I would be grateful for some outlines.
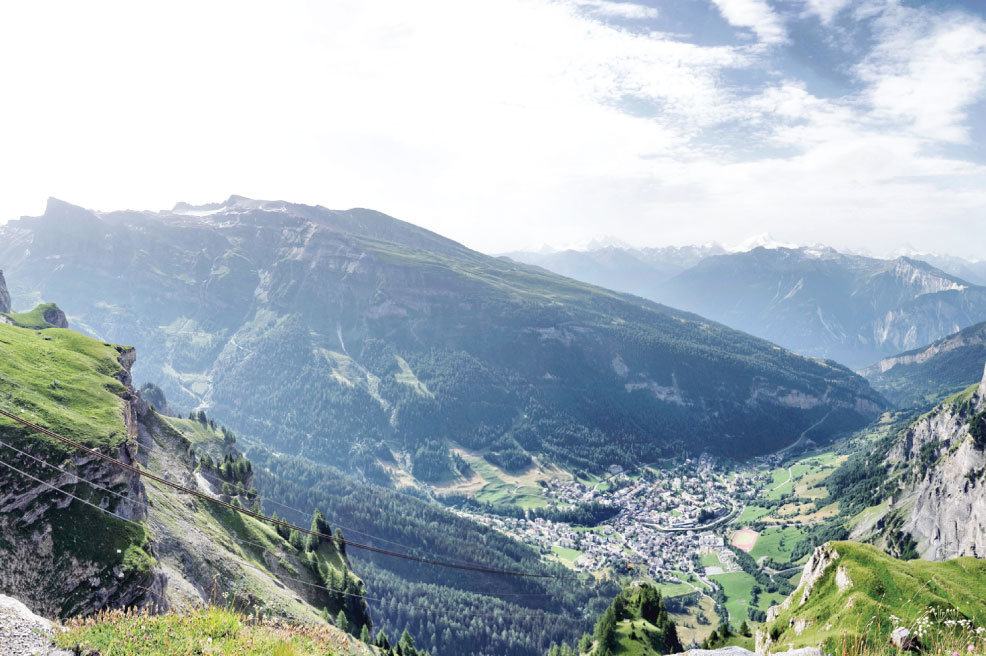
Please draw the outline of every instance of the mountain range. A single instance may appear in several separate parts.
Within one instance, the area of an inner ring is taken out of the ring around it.
[[[807,355],[833,359],[854,368],[863,368],[882,358],[919,347],[986,319],[986,288],[911,256],[885,259],[842,253],[828,247],[786,247],[773,244],[731,253],[715,246],[648,249],[608,248],[585,252],[537,253],[513,253],[511,258],[543,266],[568,276],[631,293],[697,313]],[[935,256],[936,261],[982,280],[977,263]]]
[[[809,432],[817,441],[866,424],[885,403],[862,379],[840,365],[798,355],[698,316],[476,252],[435,234],[371,210],[336,211],[278,201],[257,201],[234,196],[222,203],[156,212],[95,212],[52,199],[43,216],[12,221],[0,228],[0,262],[9,276],[15,305],[58,299],[75,327],[105,340],[134,344],[142,354],[133,376],[159,384],[178,408],[206,408],[233,428],[283,452],[375,473],[405,452],[416,478],[436,480],[455,475],[447,452],[450,443],[481,450],[493,461],[518,470],[529,466],[531,454],[591,469],[711,448],[736,457],[773,451]]]
[[[920,348],[883,359],[859,372],[868,379],[873,386],[898,407],[933,407],[947,396],[964,389],[980,378],[982,362],[986,362],[986,322],[981,322]]]

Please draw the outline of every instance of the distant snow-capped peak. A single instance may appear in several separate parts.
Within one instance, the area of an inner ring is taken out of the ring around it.
[[[780,248],[799,249],[799,244],[781,242],[776,239],[769,233],[761,233],[761,234],[753,236],[732,247],[726,247],[727,252],[736,253],[747,252],[760,247],[768,249],[776,249]]]

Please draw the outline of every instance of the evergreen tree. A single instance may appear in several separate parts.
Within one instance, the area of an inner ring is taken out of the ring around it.
[[[414,640],[407,628],[405,628],[401,636],[398,646],[404,656],[419,656],[415,644]]]
[[[299,551],[303,551],[305,547],[305,541],[302,533],[295,529],[289,529],[289,536],[288,540],[292,547]]]
[[[600,654],[612,647],[616,640],[616,633],[617,623],[616,614],[612,604],[604,613],[596,625],[594,634],[594,638],[596,645],[596,653]]]
[[[335,530],[336,545],[342,555],[344,556],[346,555],[346,551],[343,532],[339,527]]]
[[[340,610],[336,618],[335,623],[338,628],[343,631],[348,632],[349,628],[349,623],[346,615],[344,610]]]
[[[371,644],[371,638],[368,627],[364,624],[361,629],[359,638],[362,643],[369,645]]]

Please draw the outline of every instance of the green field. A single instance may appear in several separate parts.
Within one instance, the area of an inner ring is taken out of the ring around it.
[[[721,566],[721,563],[716,553],[709,553],[701,556],[701,562],[704,567]]]
[[[725,605],[730,615],[730,622],[737,627],[743,621],[748,619],[749,601],[751,597],[751,591],[756,582],[755,578],[744,572],[732,572],[708,577],[722,586],[725,595],[727,600]],[[775,593],[769,594],[764,590],[759,596],[758,608],[763,611],[775,604],[780,603],[785,596]]]
[[[797,481],[812,470],[812,466],[804,462],[798,462],[786,468],[780,468],[773,471],[771,480],[764,491],[764,496],[769,499],[779,499],[785,495],[793,493]]]
[[[654,584],[660,589],[663,596],[668,598],[683,595],[695,593],[696,591],[695,587],[686,583],[662,583],[658,584]]]
[[[547,506],[548,500],[543,496],[540,488],[533,485],[519,486],[502,480],[492,465],[482,458],[464,456],[469,465],[487,483],[474,495],[477,500],[484,503],[501,504],[515,504],[525,509],[541,508]]]
[[[561,560],[570,565],[574,564],[575,560],[583,553],[574,549],[563,547],[553,545],[551,548],[553,553]]]
[[[803,529],[795,527],[784,528],[774,527],[763,530],[750,554],[756,561],[765,556],[773,559],[778,562],[787,562],[795,545],[804,535]]]
[[[91,447],[113,447],[123,442],[127,437],[122,414],[123,402],[120,397],[128,391],[116,378],[122,371],[119,361],[123,348],[107,344],[67,329],[50,328],[38,331],[0,324],[0,407]],[[64,457],[73,449],[47,437],[35,434],[3,417],[0,424],[8,436],[21,438],[53,455]]]
[[[736,520],[736,525],[742,526],[753,522],[769,514],[772,510],[754,505],[750,505],[745,507],[743,511]]]

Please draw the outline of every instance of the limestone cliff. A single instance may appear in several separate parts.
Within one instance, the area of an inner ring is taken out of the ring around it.
[[[146,533],[140,524],[145,518],[144,489],[137,475],[92,456],[72,452],[58,463],[59,470],[39,464],[36,439],[21,437],[0,426],[0,439],[12,448],[3,449],[3,460],[31,476],[23,475],[5,466],[0,473],[0,590],[20,598],[34,610],[48,616],[65,616],[89,613],[107,606],[140,605],[148,602],[147,595],[158,587],[151,565]],[[98,449],[126,463],[134,464],[137,451],[136,438],[139,398],[127,387],[120,400],[121,417],[127,436],[115,446]],[[113,492],[102,492],[79,484],[81,478]],[[129,363],[121,356],[122,371],[127,371]],[[85,503],[75,500],[66,493],[85,499]],[[36,457],[19,454],[14,448]]]
[[[986,408],[986,374],[980,384],[943,403],[911,424],[900,436],[888,455],[887,464],[892,472],[901,472],[898,485],[882,521],[858,528],[855,536],[863,537],[875,527],[879,530],[899,532],[912,538],[921,557],[930,560],[941,560],[963,556],[986,557],[986,453],[981,443],[977,444],[970,433],[970,421]]]

